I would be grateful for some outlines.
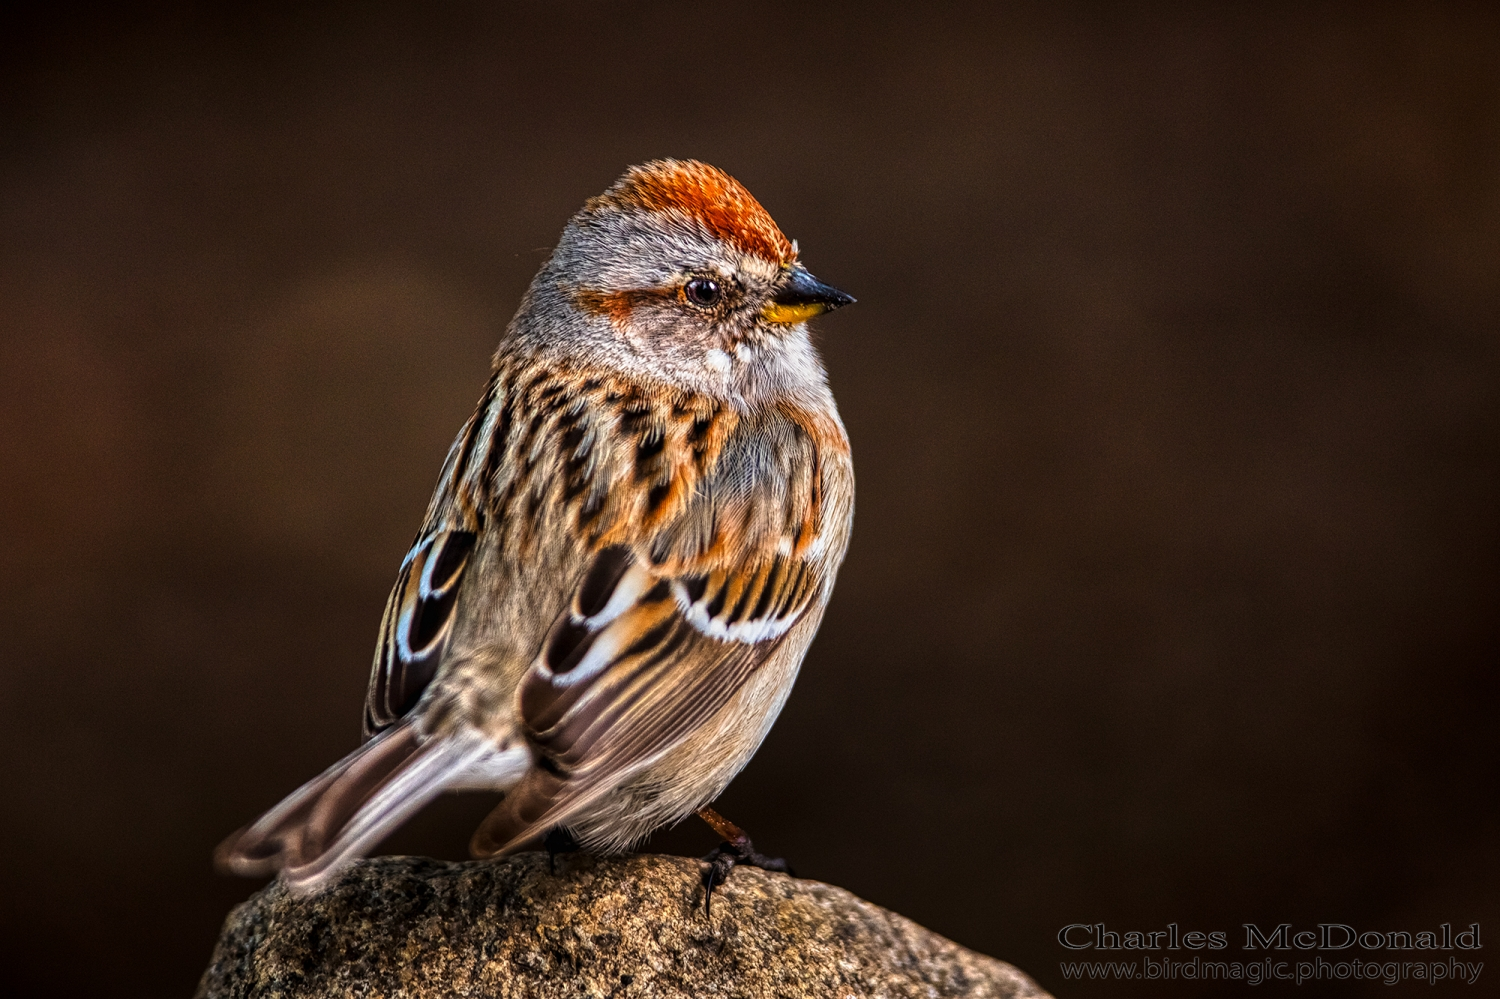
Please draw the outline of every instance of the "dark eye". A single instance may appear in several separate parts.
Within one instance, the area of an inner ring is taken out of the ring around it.
[[[700,277],[689,280],[684,289],[688,301],[697,306],[706,308],[716,305],[722,297],[722,289],[719,283],[713,279],[705,277]]]

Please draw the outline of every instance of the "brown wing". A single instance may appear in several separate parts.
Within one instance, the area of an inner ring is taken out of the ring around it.
[[[366,740],[396,723],[414,707],[439,667],[451,629],[457,598],[479,534],[465,530],[438,531],[422,535],[407,555],[387,603],[382,622],[365,706],[364,733]]]
[[[788,421],[739,427],[714,473],[702,481],[680,515],[630,544],[611,544],[597,554],[568,607],[556,621],[517,692],[520,715],[538,757],[538,765],[506,798],[475,835],[472,848],[481,856],[506,851],[567,820],[668,753],[724,706],[821,595],[842,550],[845,523],[831,525],[839,535],[833,549],[822,535],[819,462],[815,440]]]
[[[397,723],[415,706],[441,666],[467,570],[484,531],[484,509],[490,484],[487,459],[497,446],[497,421],[508,399],[503,381],[497,371],[490,379],[476,409],[451,446],[421,530],[404,560],[382,617],[366,700],[363,727],[366,741]]]
[[[786,570],[786,560],[734,574],[719,571],[706,576],[670,577],[656,572],[621,547],[601,551],[571,606],[552,627],[541,654],[523,679],[518,695],[521,717],[538,756],[538,767],[508,797],[474,837],[476,853],[499,853],[557,825],[659,758],[717,713],[772,651],[811,603],[816,591],[811,573]]]

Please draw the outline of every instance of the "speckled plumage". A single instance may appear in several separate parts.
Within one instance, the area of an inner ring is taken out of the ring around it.
[[[568,827],[587,848],[618,851],[713,800],[754,753],[784,703],[831,592],[851,529],[853,482],[847,439],[803,318],[851,300],[807,275],[785,237],[747,191],[726,174],[698,162],[661,161],[633,169],[571,220],[501,340],[482,399],[450,450],[423,525],[387,603],[365,708],[366,744],[220,848],[221,864],[246,873],[280,870],[292,886],[315,886],[442,790],[470,785],[504,790],[505,799],[474,835],[480,855],[510,852],[554,826]]]

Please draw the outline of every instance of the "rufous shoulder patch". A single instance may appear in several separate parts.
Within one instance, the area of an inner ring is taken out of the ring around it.
[[[664,159],[632,167],[601,196],[593,201],[596,207],[617,206],[658,212],[677,211],[697,221],[711,234],[743,251],[783,265],[791,262],[795,256],[792,245],[766,211],[742,184],[718,168],[699,161]]]

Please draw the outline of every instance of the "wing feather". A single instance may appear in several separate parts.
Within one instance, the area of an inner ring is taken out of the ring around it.
[[[511,792],[475,835],[474,852],[488,855],[513,848],[575,814],[677,746],[725,706],[808,607],[810,601],[790,602],[785,588],[792,577],[784,558],[766,560],[735,573],[719,570],[688,578],[670,576],[617,548],[601,551],[569,609],[553,625],[542,651],[522,681],[517,697],[521,717],[541,768]],[[607,597],[590,589],[604,577],[616,580]]]
[[[364,728],[366,740],[395,724],[414,707],[438,670],[452,629],[459,593],[479,535],[471,530],[436,530],[421,536],[406,557],[388,600],[381,626],[366,702]]]
[[[480,856],[511,850],[552,826],[562,825],[672,751],[723,709],[823,595],[840,559],[848,528],[847,442],[834,417],[785,407],[753,417],[681,412],[682,427],[661,437],[672,445],[650,448],[650,470],[701,469],[682,481],[683,498],[670,517],[645,516],[630,531],[619,521],[606,533],[570,604],[556,619],[516,692],[520,719],[538,764],[480,827],[471,846]],[[676,466],[662,463],[675,448],[684,449]],[[713,441],[712,453],[694,450],[696,440]],[[824,491],[831,485],[835,492],[831,508]]]

